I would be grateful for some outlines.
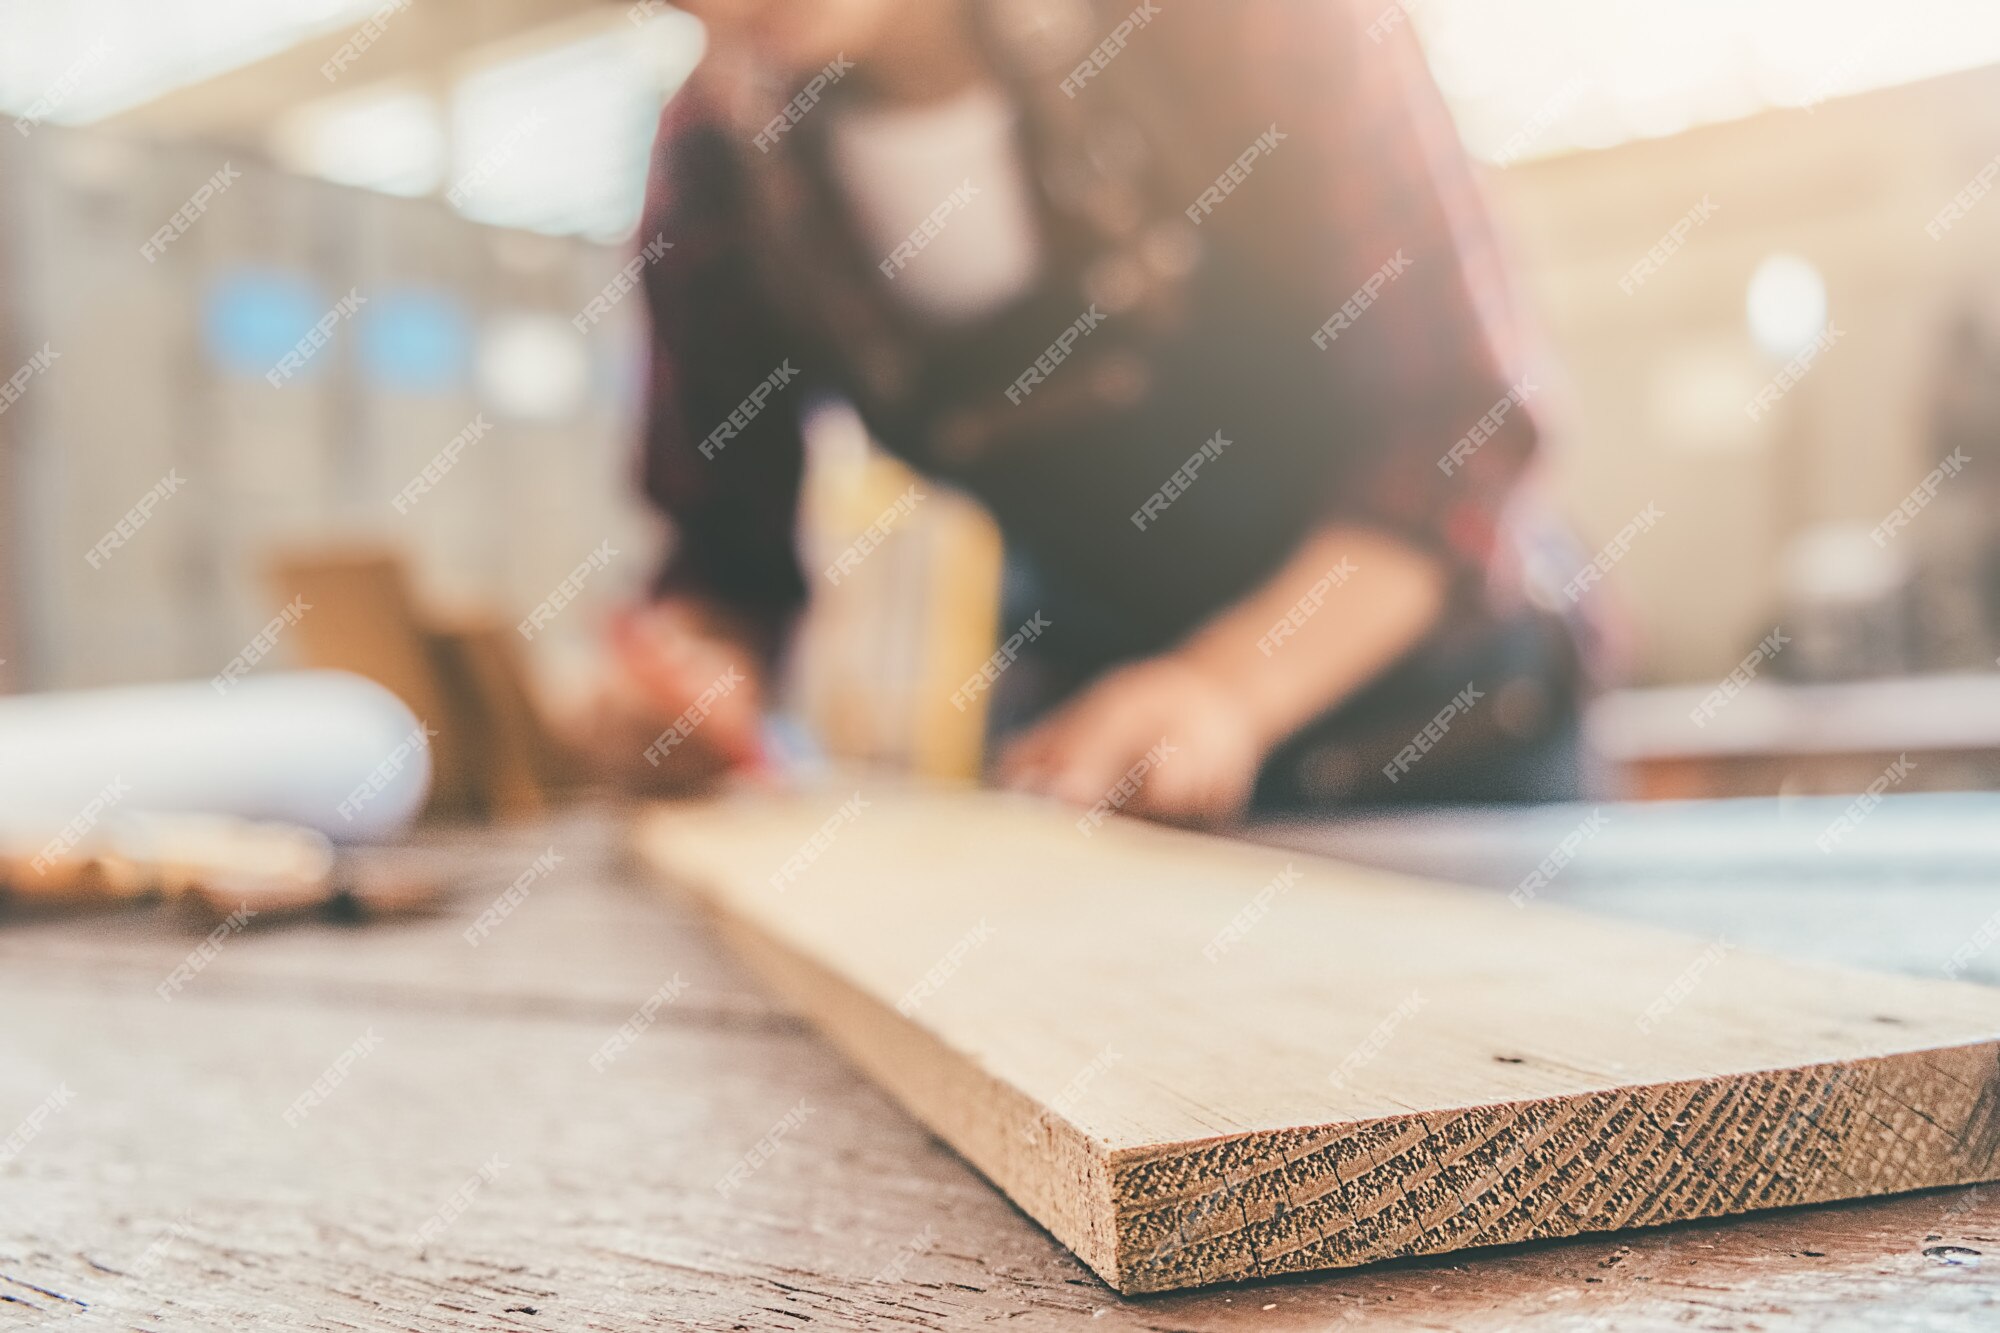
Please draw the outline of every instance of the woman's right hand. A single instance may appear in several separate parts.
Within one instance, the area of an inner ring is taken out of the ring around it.
[[[588,746],[600,774],[622,786],[649,793],[678,793],[705,787],[733,769],[756,766],[762,759],[761,730],[764,690],[762,660],[748,631],[719,610],[689,599],[673,599],[619,612],[610,627],[608,668],[588,725]]]

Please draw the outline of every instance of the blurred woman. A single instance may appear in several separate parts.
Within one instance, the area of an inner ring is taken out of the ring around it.
[[[1166,0],[1115,9],[1081,0],[685,0],[709,27],[709,55],[664,114],[641,237],[675,247],[645,271],[654,334],[644,486],[673,522],[676,541],[651,605],[623,628],[625,734],[649,739],[728,670],[748,675],[673,752],[673,768],[700,775],[753,755],[764,678],[807,591],[794,551],[803,407],[815,391],[852,401],[880,443],[915,467],[985,501],[1009,544],[1008,630],[1038,615],[1046,625],[1004,677],[999,779],[1086,805],[1155,754],[1132,810],[1184,821],[1335,803],[1558,798],[1576,790],[1578,674],[1571,632],[1526,573],[1538,526],[1523,495],[1544,380],[1529,355],[1471,171],[1398,6],[1357,8],[1346,0]]]

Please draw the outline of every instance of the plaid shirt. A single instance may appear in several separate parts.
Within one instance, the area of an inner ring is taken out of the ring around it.
[[[1048,259],[1036,292],[1015,311],[970,331],[923,329],[902,312],[855,235],[828,169],[820,123],[838,108],[809,105],[774,138],[766,129],[800,89],[725,87],[699,72],[662,118],[641,242],[664,236],[675,247],[645,272],[654,330],[643,481],[678,536],[659,589],[704,593],[775,628],[806,594],[793,546],[802,453],[799,412],[813,386],[848,396],[889,449],[989,500],[1007,533],[1056,575],[1083,580],[1103,608],[1145,603],[1145,579],[1164,568],[1193,592],[1158,604],[1138,646],[1175,636],[1244,591],[1316,522],[1343,522],[1390,531],[1434,554],[1450,568],[1461,613],[1512,603],[1520,581],[1501,520],[1536,448],[1539,385],[1472,170],[1406,24],[1383,25],[1375,0],[1182,0],[1143,6],[1115,49],[1103,45],[1129,11],[1073,0],[974,2],[995,74],[1021,110],[1020,147],[1038,184]],[[1213,428],[1204,392],[1254,424],[1256,449],[1222,459],[1178,504],[1215,511],[1174,520],[1208,544],[1177,565],[1171,537],[1142,549],[1129,533],[1072,531],[1135,506],[1166,474],[1141,450],[1130,464],[1105,438],[1192,422],[1161,458],[1185,458]],[[1022,399],[1019,383],[1068,321],[1095,309],[1106,321]],[[1228,522],[1269,502],[1270,523],[1242,523],[1249,552],[1232,563]],[[1100,453],[1087,466],[1045,445]]]

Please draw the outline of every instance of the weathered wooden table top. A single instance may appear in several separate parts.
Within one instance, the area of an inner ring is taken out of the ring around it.
[[[687,905],[659,894],[622,856],[617,819],[597,814],[445,840],[470,881],[443,915],[353,928],[306,924],[230,935],[184,988],[163,1000],[157,989],[203,938],[152,912],[0,924],[0,1328],[212,1330],[337,1329],[1324,1329],[1352,1322],[1429,1329],[1979,1329],[2000,1318],[2000,1187],[1954,1190],[1141,1300],[1120,1299],[740,973]],[[482,910],[550,848],[562,858],[475,949],[462,934]],[[652,996],[673,995],[614,1059],[591,1061]],[[1739,910],[1693,894],[1685,925],[1721,928],[1699,916]],[[1939,910],[1956,921],[1976,906],[1963,894]]]

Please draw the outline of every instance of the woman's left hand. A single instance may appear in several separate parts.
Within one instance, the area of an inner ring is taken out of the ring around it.
[[[1169,654],[1137,662],[1108,673],[1003,749],[997,775],[1006,786],[1050,795],[1086,809],[1108,801],[1118,810],[1179,823],[1216,823],[1235,818],[1245,809],[1268,746],[1238,692],[1210,673]],[[1127,795],[1119,785],[1131,774],[1137,789]]]

